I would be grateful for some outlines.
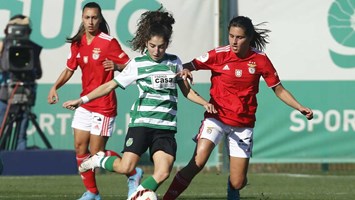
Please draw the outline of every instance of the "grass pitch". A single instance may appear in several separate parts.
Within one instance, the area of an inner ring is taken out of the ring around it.
[[[249,181],[248,185],[241,191],[241,200],[344,200],[354,199],[355,195],[354,182],[355,184],[355,175],[333,174],[285,174],[263,173],[250,173],[248,177]],[[3,200],[22,200],[26,199],[31,200],[71,200],[79,198],[85,190],[81,182],[79,175],[72,175],[68,176],[0,176],[0,199]],[[189,188],[183,193],[179,199],[186,200],[226,200],[226,186],[227,174],[205,173],[200,173],[193,181]],[[126,177],[113,173],[97,174],[97,181],[103,200],[125,200],[127,192]],[[161,199],[172,180],[172,176],[156,191]],[[146,173],[144,177],[148,176]]]

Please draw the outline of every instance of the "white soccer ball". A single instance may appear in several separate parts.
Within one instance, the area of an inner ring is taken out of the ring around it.
[[[148,189],[143,189],[145,190],[140,190],[133,194],[131,198],[129,199],[132,200],[158,200],[158,198],[157,194],[153,191]]]

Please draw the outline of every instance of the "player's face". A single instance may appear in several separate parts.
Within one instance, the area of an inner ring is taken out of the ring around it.
[[[241,58],[245,57],[247,53],[250,46],[251,39],[246,36],[245,33],[244,29],[243,29],[240,27],[231,26],[229,32],[229,43],[232,50],[239,58]]]
[[[167,47],[168,46],[166,41],[165,41],[163,37],[157,36],[153,36],[146,44],[148,52],[150,56],[154,61],[158,61],[158,60],[162,59],[165,54]]]
[[[85,8],[82,15],[82,22],[84,26],[85,30],[87,34],[95,35],[98,31],[101,20],[99,16],[99,9],[97,8]]]

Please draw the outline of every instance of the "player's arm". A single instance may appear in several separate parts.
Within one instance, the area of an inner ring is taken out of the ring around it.
[[[97,98],[104,96],[108,94],[116,88],[118,87],[118,84],[114,79],[101,85],[92,91],[88,94],[78,99],[74,100],[70,100],[66,102],[63,103],[63,107],[68,109],[73,110],[80,106],[81,105]]]
[[[277,97],[283,101],[284,103],[293,108],[299,111],[309,120],[313,118],[313,111],[309,108],[305,107],[299,103],[289,91],[285,89],[281,83],[271,89],[275,90],[274,91]]]
[[[59,100],[58,93],[57,95],[57,90],[62,86],[71,78],[74,73],[74,71],[70,70],[67,68],[65,68],[58,78],[54,84],[51,88],[48,95],[47,100],[49,104],[54,104],[58,102]]]
[[[205,99],[192,89],[189,84],[187,80],[181,80],[177,82],[181,91],[186,98],[193,102],[203,106],[206,110],[207,112],[212,113],[217,113],[217,111],[214,106],[214,105],[205,100]]]
[[[188,62],[190,63],[186,63],[182,65],[184,69],[177,73],[177,76],[180,77],[185,80],[186,79],[190,80],[191,84],[195,84],[193,82],[193,76],[191,72],[195,70],[194,65],[193,67],[192,62]]]

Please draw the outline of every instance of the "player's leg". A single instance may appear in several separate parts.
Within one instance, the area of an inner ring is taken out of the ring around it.
[[[247,175],[250,157],[252,152],[253,142],[253,128],[236,128],[231,127],[231,132],[227,135],[226,140],[227,151],[229,155],[230,165],[230,175],[228,179],[227,186],[227,200],[239,200],[240,196],[239,192],[247,183]]]
[[[90,139],[90,132],[91,122],[90,120],[91,116],[90,112],[82,108],[78,108],[75,112],[73,118],[72,127],[74,131],[74,145],[76,154],[77,164],[79,167],[83,161],[90,156],[88,148]],[[99,194],[96,184],[95,173],[91,170],[80,173],[83,183],[87,191],[83,195],[79,200],[95,199],[95,196]]]
[[[127,178],[128,190],[128,198],[136,190],[140,183],[143,176],[144,172],[141,168],[137,167],[130,173],[131,174],[126,175],[128,179]],[[105,157],[111,156],[115,156],[118,157],[122,159],[122,157],[117,153],[111,150],[106,150],[105,153]]]
[[[74,139],[76,155],[77,165],[80,166],[82,162],[86,159],[90,157],[90,154],[88,150],[88,147],[90,135],[89,131],[85,131],[77,129],[74,129]],[[80,199],[81,200],[85,200],[94,199],[94,195],[98,195],[99,192],[96,184],[95,173],[94,171],[90,170],[80,173],[80,175],[83,183],[86,189],[86,191]]]
[[[153,136],[151,141],[150,150],[151,160],[154,164],[154,171],[152,176],[146,178],[141,184],[138,188],[136,192],[128,199],[135,198],[136,193],[142,190],[147,189],[154,191],[156,191],[161,184],[169,177],[176,157],[177,146],[175,136],[176,131],[171,131],[156,129],[146,128],[146,132]]]
[[[173,181],[169,187],[163,198],[163,200],[173,200],[177,198],[189,185],[194,177],[202,170],[215,146],[212,142],[206,139],[199,139],[194,153],[193,156],[187,165],[178,172],[177,173],[174,178]]]
[[[230,157],[230,175],[228,179],[227,186],[227,199],[230,200],[239,200],[240,196],[239,192],[247,183],[247,175],[249,160],[249,158],[244,158]]]
[[[106,150],[105,152],[106,145],[108,138],[112,136],[113,132],[115,117],[106,117],[99,113],[93,113],[93,118],[91,131],[92,135],[90,141],[90,147],[91,155],[93,155],[100,151],[104,151],[106,157],[109,156],[116,156],[120,159],[117,160],[118,163],[121,159],[121,156],[117,153],[111,150]],[[137,188],[143,175],[143,170],[139,168],[134,168],[127,173],[121,171],[118,173],[124,173],[128,178],[127,182],[128,186],[128,195],[134,192]],[[134,166],[136,162],[132,162]],[[139,157],[136,158],[139,159]],[[123,170],[124,171],[127,169]]]
[[[165,194],[163,198],[165,200],[171,200],[175,199],[188,187],[192,180],[203,168],[208,160],[209,157],[214,148],[220,141],[223,137],[223,129],[220,122],[214,119],[205,119],[202,124],[197,139],[197,145],[193,155],[187,166],[180,170],[175,176],[168,190]]]
[[[95,168],[100,167],[112,172],[116,172],[122,174],[128,174],[133,171],[140,158],[141,154],[142,154],[147,150],[148,146],[147,140],[144,136],[149,134],[142,134],[144,133],[141,127],[135,128],[130,127],[127,133],[125,142],[124,151],[122,158],[114,156],[109,156],[105,157],[105,152],[101,151],[90,157],[90,159],[85,160],[79,167],[79,171],[82,172],[94,169]]]

